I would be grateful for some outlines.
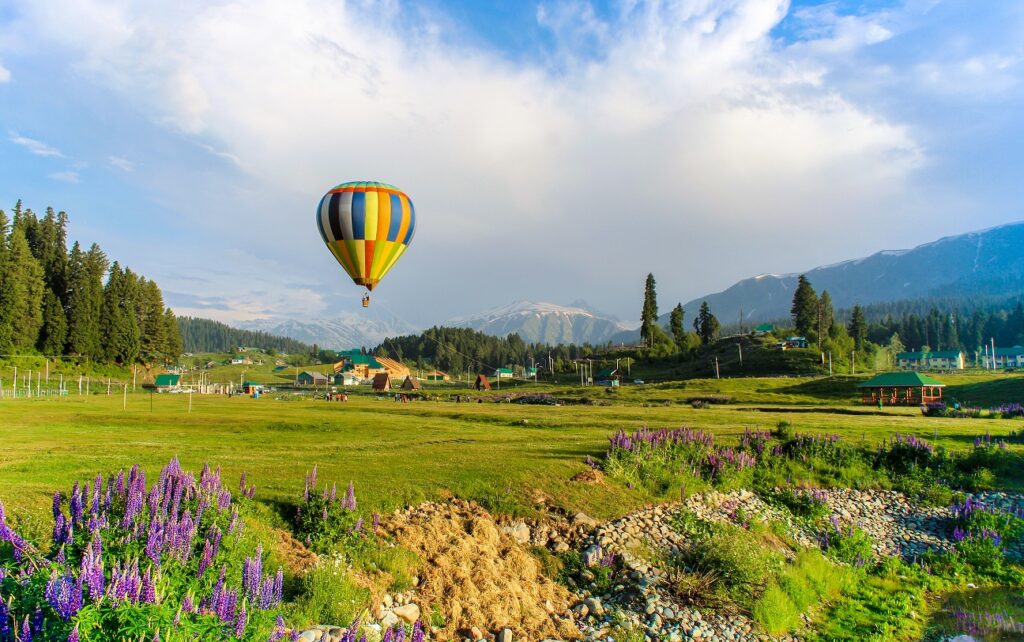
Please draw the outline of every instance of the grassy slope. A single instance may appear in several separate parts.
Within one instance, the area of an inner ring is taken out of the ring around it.
[[[385,509],[452,492],[508,508],[529,509],[532,489],[541,489],[559,504],[609,518],[653,499],[611,483],[600,488],[567,481],[584,467],[584,457],[602,453],[613,430],[686,425],[712,430],[728,441],[748,428],[767,429],[786,418],[801,431],[837,432],[852,440],[880,441],[895,432],[914,433],[953,448],[968,448],[974,436],[989,431],[995,436],[1023,426],[1020,421],[926,419],[915,409],[893,409],[880,414],[869,408],[847,405],[853,381],[787,379],[695,380],[676,385],[627,387],[612,395],[597,387],[586,389],[587,395],[614,400],[608,406],[524,406],[515,404],[426,402],[400,404],[360,395],[348,403],[194,396],[192,414],[187,414],[187,395],[153,395],[154,410],[150,412],[150,395],[128,395],[128,411],[121,411],[121,396],[9,401],[0,402],[0,500],[12,508],[46,509],[52,491],[99,471],[108,472],[140,461],[151,473],[175,454],[187,468],[198,469],[205,461],[222,466],[230,478],[247,470],[262,499],[288,502],[300,493],[304,471],[319,463],[322,479],[353,480],[365,505]],[[683,402],[700,394],[728,394],[738,403],[696,411]],[[1004,383],[974,379],[964,385],[1002,387]],[[563,396],[579,391],[537,386]]]

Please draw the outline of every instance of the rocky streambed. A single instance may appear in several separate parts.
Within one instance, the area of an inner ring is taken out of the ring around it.
[[[430,639],[476,642],[480,640],[515,641],[578,640],[616,642],[615,633],[631,627],[647,641],[718,640],[729,642],[791,641],[799,638],[773,638],[759,631],[750,617],[680,603],[668,589],[666,573],[656,559],[681,550],[688,543],[675,524],[684,511],[708,521],[769,520],[782,524],[790,537],[803,547],[818,547],[821,535],[808,522],[746,490],[695,494],[678,503],[647,508],[603,524],[583,514],[554,514],[547,520],[495,520],[480,507],[461,501],[426,504],[395,514],[387,523],[394,533],[421,556],[425,567],[414,588],[401,594],[380,596],[364,625],[371,638],[393,624],[427,618],[428,611],[442,616],[428,628]],[[827,504],[829,516],[845,525],[855,525],[871,536],[876,557],[899,555],[911,561],[929,550],[951,548],[950,508],[924,506],[895,491],[837,489],[818,492]],[[596,566],[610,554],[620,558],[623,570],[616,584],[600,595],[583,588],[570,591],[546,578],[537,560],[526,552],[528,547],[544,548],[554,554],[578,549],[586,566]],[[977,493],[970,497],[983,506],[1010,510],[1024,506],[1024,496],[1001,493]],[[336,627],[318,626],[297,632],[303,642],[336,642],[344,631]],[[1008,555],[1024,556],[1021,545],[1007,550]]]

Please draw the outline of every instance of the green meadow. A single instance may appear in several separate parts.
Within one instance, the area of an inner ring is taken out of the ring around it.
[[[538,490],[554,504],[609,519],[649,503],[673,498],[651,496],[610,481],[600,486],[575,483],[569,479],[584,468],[586,456],[599,457],[606,449],[608,436],[617,430],[688,426],[714,432],[721,443],[733,442],[746,428],[767,430],[786,420],[800,433],[836,433],[853,442],[879,443],[897,432],[917,435],[952,450],[968,449],[978,435],[1002,436],[1024,426],[1019,420],[925,418],[917,408],[878,409],[857,404],[856,377],[819,378],[709,379],[611,389],[606,388],[519,384],[481,394],[453,385],[426,387],[423,399],[406,404],[364,393],[352,395],[348,403],[331,403],[281,392],[259,398],[193,395],[190,412],[188,395],[138,393],[56,397],[0,401],[0,499],[11,513],[45,511],[54,490],[68,488],[74,481],[138,464],[153,473],[175,455],[187,469],[197,470],[205,462],[222,467],[228,480],[247,473],[261,500],[287,504],[300,496],[305,472],[318,464],[321,479],[354,482],[364,507],[383,511],[451,494],[476,500],[497,511],[529,514]],[[948,394],[982,406],[1024,398],[1024,377],[979,374],[946,376]],[[566,403],[556,406],[500,402],[508,394],[544,393]],[[716,402],[699,409],[690,405],[697,398]],[[453,396],[470,394],[473,401],[456,403]]]

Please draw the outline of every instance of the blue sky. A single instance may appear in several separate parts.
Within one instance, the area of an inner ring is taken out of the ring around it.
[[[764,272],[789,272],[1022,219],[1024,138],[1024,5],[1013,1],[897,0],[819,2],[778,0],[422,1],[254,0],[10,0],[0,5],[0,204],[8,208],[18,197],[37,211],[51,205],[71,214],[71,237],[98,243],[112,256],[159,282],[177,311],[234,322],[264,317],[328,317],[357,308],[360,295],[322,246],[311,215],[323,191],[344,180],[374,179],[397,184],[413,197],[421,222],[414,245],[377,291],[377,301],[413,324],[432,323],[524,298],[565,303],[581,299],[626,319],[637,316],[644,275],[656,273],[662,307],[726,287],[738,279]]]

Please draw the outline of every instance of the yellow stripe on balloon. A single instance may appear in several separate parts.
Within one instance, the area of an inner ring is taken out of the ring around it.
[[[333,254],[351,278],[353,275],[353,263],[346,244],[342,239],[333,243],[329,246]]]
[[[378,223],[379,200],[377,191],[367,191],[364,193],[365,201],[364,240],[374,240],[376,237]]]
[[[382,278],[395,264],[402,255],[408,246],[406,244],[396,243],[396,249],[394,253],[387,262],[377,278]]]

